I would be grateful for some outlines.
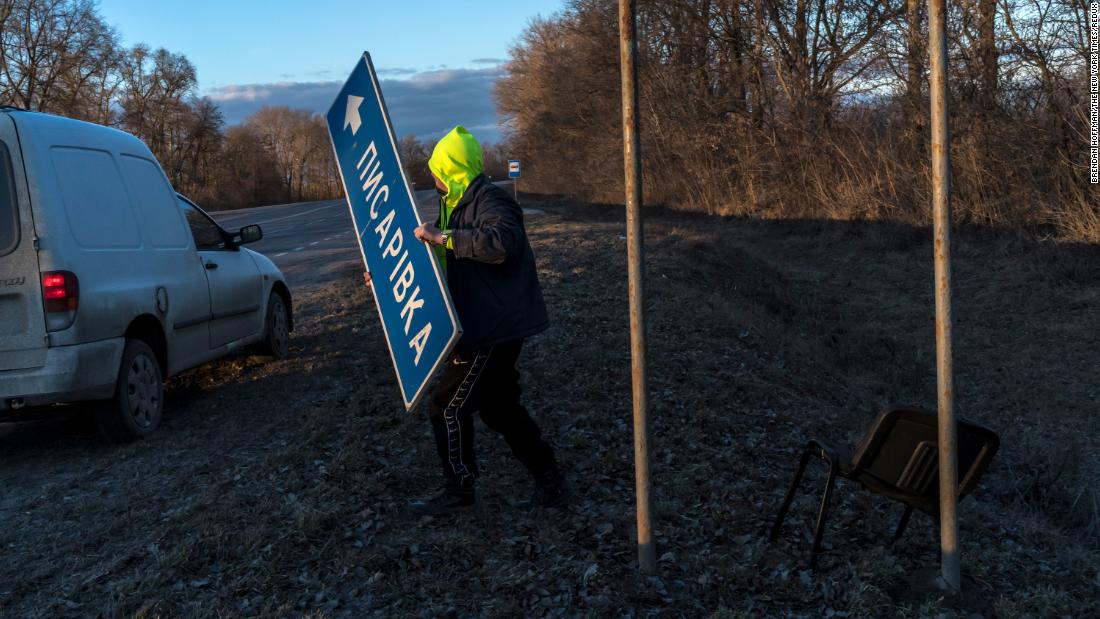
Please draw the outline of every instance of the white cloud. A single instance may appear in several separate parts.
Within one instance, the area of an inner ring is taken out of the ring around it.
[[[410,85],[423,88],[429,88],[454,82],[462,78],[457,70],[436,70],[423,72],[413,75],[408,81]]]
[[[400,76],[409,75],[417,73],[417,70],[413,68],[388,68],[386,69],[376,69],[377,74],[380,76]]]
[[[219,103],[237,101],[244,101],[251,102],[268,98],[273,94],[270,86],[243,85],[240,86],[232,85],[215,89],[209,93],[209,97],[214,101]]]
[[[381,85],[397,135],[415,134],[422,139],[439,138],[457,124],[467,126],[481,141],[494,142],[500,139],[500,128],[492,98],[492,86],[504,74],[499,67],[481,69],[439,69],[415,73],[407,80],[381,79]],[[262,107],[284,105],[323,114],[328,110],[342,85],[343,81],[318,81],[231,85],[210,89],[205,93],[220,106],[228,125],[237,124]]]

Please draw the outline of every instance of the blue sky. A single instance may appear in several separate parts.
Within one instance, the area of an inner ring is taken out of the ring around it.
[[[550,15],[561,10],[564,0],[536,0],[447,2],[436,0],[316,0],[309,2],[278,0],[192,0],[186,1],[100,0],[100,14],[116,29],[127,46],[140,42],[186,55],[197,69],[200,93],[217,100],[229,124],[236,124],[263,105],[287,105],[324,113],[363,50],[370,51],[398,134],[414,133],[424,138],[437,137],[455,124],[464,124],[485,141],[496,141],[500,136],[490,92],[510,48],[532,17]]]

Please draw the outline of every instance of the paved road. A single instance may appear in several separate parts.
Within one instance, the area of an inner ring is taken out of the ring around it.
[[[336,200],[279,205],[210,213],[227,230],[234,231],[246,225],[257,224],[263,228],[264,239],[247,247],[270,257],[286,276],[291,289],[296,293],[308,288],[344,277],[350,265],[358,269],[362,259],[355,239],[346,200]],[[439,212],[435,190],[423,190],[415,192],[423,221],[434,222]],[[538,211],[525,209],[525,213],[534,215]],[[511,183],[499,183],[504,187]]]
[[[247,247],[270,257],[286,276],[291,287],[295,291],[331,281],[345,272],[349,264],[361,260],[345,199],[271,206],[215,213],[211,214],[225,229],[233,231],[246,225],[257,224],[263,228],[264,239]],[[417,197],[424,221],[433,221],[435,216],[433,205],[434,190],[417,191]]]

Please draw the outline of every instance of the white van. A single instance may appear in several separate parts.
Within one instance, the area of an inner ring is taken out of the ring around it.
[[[282,274],[268,258],[240,246],[261,239],[262,231],[254,225],[229,234],[193,204],[177,196],[151,151],[138,139],[122,131],[52,115],[4,108],[0,110],[0,415],[27,407],[94,401],[98,427],[109,440],[122,441],[146,436],[158,426],[163,408],[163,379],[251,344],[278,358],[286,355],[292,325],[291,296]]]

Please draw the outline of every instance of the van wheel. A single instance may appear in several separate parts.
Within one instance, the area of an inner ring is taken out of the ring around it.
[[[265,333],[265,337],[259,348],[259,353],[276,359],[281,359],[287,357],[289,353],[289,322],[286,304],[282,296],[273,291],[269,297]]]
[[[96,418],[99,431],[104,438],[112,442],[128,442],[150,435],[159,425],[162,417],[164,388],[161,370],[154,352],[145,342],[127,338],[114,397],[103,405],[97,412]]]

